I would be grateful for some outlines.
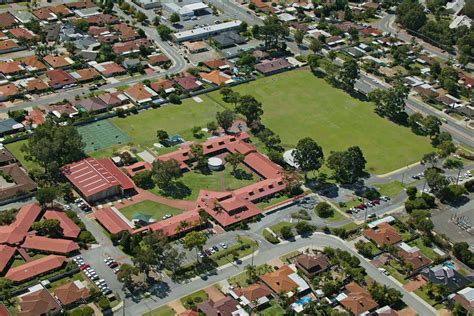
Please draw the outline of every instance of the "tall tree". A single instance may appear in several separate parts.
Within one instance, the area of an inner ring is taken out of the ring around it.
[[[293,153],[293,157],[300,170],[304,172],[305,181],[307,179],[307,175],[309,171],[313,172],[319,170],[322,165],[324,158],[323,150],[312,138],[307,137],[300,140],[297,145]]]
[[[44,168],[46,175],[52,180],[57,180],[60,176],[59,168],[63,165],[77,161],[85,157],[84,149],[85,145],[80,134],[75,127],[71,125],[65,126],[57,126],[52,120],[48,120],[43,124],[38,126],[26,144],[22,146],[22,151],[24,151],[26,160],[35,162]]]
[[[461,172],[464,167],[464,164],[462,160],[456,159],[448,159],[444,162],[443,166],[448,169],[456,169],[458,172],[457,177],[456,184],[458,184],[460,175]]]
[[[392,120],[396,122],[403,122],[404,119],[406,119],[405,106],[405,102],[408,95],[408,89],[404,85],[400,83],[396,83],[394,87],[386,90],[376,89],[368,94],[369,100],[375,103],[375,112],[381,116],[385,116]]]
[[[313,53],[317,53],[321,51],[322,47],[322,45],[318,38],[312,38],[310,42],[310,43],[309,47],[312,52],[313,50]]]
[[[263,115],[263,110],[261,102],[257,101],[253,96],[249,95],[245,95],[240,97],[236,106],[235,111],[245,116],[248,124],[250,124],[260,120],[261,115]]]
[[[332,152],[329,157],[327,161],[328,166],[333,170],[334,174],[334,178],[341,183],[347,183],[351,184],[356,182],[358,179],[364,175],[364,172],[366,161],[361,150],[358,146],[354,146],[349,148],[345,151],[337,152]]]
[[[162,188],[166,188],[171,184],[173,180],[180,178],[182,176],[182,172],[180,168],[179,164],[176,160],[172,159],[171,160],[163,161],[157,159],[153,163],[153,177],[158,187]]]
[[[232,153],[228,154],[225,158],[225,161],[231,165],[232,167],[232,174],[236,175],[235,174],[235,173],[238,167],[243,161],[245,157],[245,156],[240,153],[236,152],[237,153]]]
[[[339,79],[342,83],[345,89],[350,91],[353,90],[355,82],[359,77],[359,68],[356,60],[355,59],[351,59],[349,60],[344,62],[342,70],[339,75]]]
[[[423,120],[423,126],[426,132],[430,137],[432,139],[437,136],[440,132],[440,129],[441,123],[440,119],[433,115],[427,115]]]
[[[435,168],[438,162],[439,158],[436,152],[431,152],[430,153],[424,154],[421,160],[421,164],[425,165],[427,164],[431,164],[431,168]]]
[[[13,282],[10,280],[6,278],[0,277],[0,298],[2,298],[2,301],[9,303],[13,295],[12,294]]]
[[[201,144],[194,144],[192,146],[191,144],[190,150],[191,158],[195,160],[197,163],[197,168],[200,169],[206,166],[207,164],[206,155],[205,157],[204,152]]]
[[[194,231],[189,233],[183,238],[183,244],[184,248],[190,251],[194,249],[196,252],[196,256],[198,263],[199,261],[199,257],[198,252],[202,250],[207,240],[206,235],[202,232],[198,231]]]
[[[219,126],[223,128],[226,133],[228,130],[232,125],[235,119],[235,114],[233,111],[229,110],[225,110],[221,112],[217,112],[216,116],[216,120]]]
[[[265,49],[276,48],[282,43],[284,38],[289,35],[289,31],[288,27],[281,22],[276,15],[267,16],[267,17],[264,21],[264,25],[259,27],[259,35],[263,37]]]
[[[302,31],[303,30],[297,29],[294,34],[294,38],[296,43],[299,45],[301,45],[303,41],[305,33]]]
[[[117,279],[124,284],[125,287],[131,290],[133,290],[133,276],[139,275],[138,274],[138,268],[135,267],[126,263],[124,263],[120,266],[118,274],[117,275]]]

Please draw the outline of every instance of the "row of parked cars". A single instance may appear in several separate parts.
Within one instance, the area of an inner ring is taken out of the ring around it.
[[[203,257],[209,256],[221,250],[219,247],[219,246],[223,249],[227,249],[228,247],[228,245],[224,243],[220,243],[219,245],[214,245],[214,246],[204,250],[202,250],[204,251],[199,253],[200,258],[205,258]]]
[[[93,268],[88,264],[87,264],[81,256],[77,256],[73,258],[73,260],[80,269],[97,287],[101,292],[103,295],[107,295],[112,293],[112,291],[108,286],[105,280],[99,277],[94,268]]]
[[[387,196],[381,196],[377,199],[371,200],[372,201],[363,202],[360,204],[347,210],[346,213],[351,214],[355,214],[359,213],[359,212],[376,206],[381,204],[381,202],[386,202],[390,200],[391,199]],[[375,217],[375,214],[372,216]]]

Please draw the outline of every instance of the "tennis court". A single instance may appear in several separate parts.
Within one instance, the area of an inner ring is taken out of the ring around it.
[[[129,136],[123,132],[111,122],[108,120],[101,120],[101,121],[78,127],[78,131],[82,136],[83,140],[86,144],[85,151],[87,153],[106,148],[113,145],[129,143],[131,140]]]

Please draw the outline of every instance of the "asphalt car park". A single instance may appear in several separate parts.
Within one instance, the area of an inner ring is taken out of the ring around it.
[[[99,275],[93,267],[84,260],[82,256],[77,256],[72,259],[74,263],[78,266],[85,276],[100,290],[103,295],[108,295],[112,293],[112,291],[109,287],[106,281],[102,278]]]

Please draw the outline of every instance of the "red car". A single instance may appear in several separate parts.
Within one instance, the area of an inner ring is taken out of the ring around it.
[[[380,200],[378,199],[376,199],[372,201],[373,204],[378,205],[380,204]]]
[[[360,209],[362,209],[364,210],[368,207],[363,203],[362,203],[358,206],[356,206]]]
[[[89,264],[85,264],[81,266],[80,265],[80,270],[84,270],[90,267],[90,265]]]

